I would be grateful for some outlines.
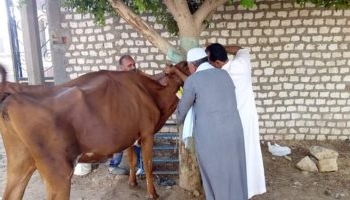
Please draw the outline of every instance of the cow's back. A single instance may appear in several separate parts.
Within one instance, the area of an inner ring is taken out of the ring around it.
[[[51,107],[61,120],[67,121],[74,128],[74,132],[81,148],[82,154],[89,153],[100,156],[105,154],[114,153],[108,151],[120,151],[131,145],[145,133],[153,133],[160,117],[160,112],[156,102],[151,94],[150,87],[158,87],[154,81],[141,75],[129,73],[122,73],[105,71],[99,73],[94,76],[89,75],[89,81],[85,82],[85,78],[81,83],[75,83],[76,87],[68,87],[57,90],[40,101],[46,105]]]

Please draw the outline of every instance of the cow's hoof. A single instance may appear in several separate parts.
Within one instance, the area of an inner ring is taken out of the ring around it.
[[[129,186],[132,188],[136,187],[138,185],[137,182],[129,182]]]
[[[156,193],[154,194],[149,195],[149,198],[147,199],[155,200],[159,197]]]

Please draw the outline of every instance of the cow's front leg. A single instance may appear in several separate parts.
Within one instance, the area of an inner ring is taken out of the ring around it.
[[[134,150],[133,146],[126,148],[126,150],[128,155],[128,159],[130,171],[129,174],[129,178],[128,182],[131,187],[133,187],[137,186],[136,173],[136,169],[135,171],[137,161],[137,157]]]
[[[150,200],[151,199],[157,199],[158,197],[154,186],[153,173],[152,174],[153,168],[153,162],[152,164],[153,156],[153,143],[154,143],[153,139],[153,135],[151,135],[144,138],[142,138],[141,144],[142,150],[142,154],[144,166],[145,167],[146,179],[147,188]]]

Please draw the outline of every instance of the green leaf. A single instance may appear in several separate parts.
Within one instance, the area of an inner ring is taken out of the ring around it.
[[[255,6],[255,0],[240,0],[240,4],[245,8],[251,8]]]

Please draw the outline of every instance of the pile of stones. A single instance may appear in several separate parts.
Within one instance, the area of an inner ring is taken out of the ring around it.
[[[338,169],[337,161],[338,157],[338,152],[334,150],[319,146],[312,146],[309,148],[310,156],[305,157],[298,162],[296,166],[301,170],[311,172],[326,172],[337,171]]]

